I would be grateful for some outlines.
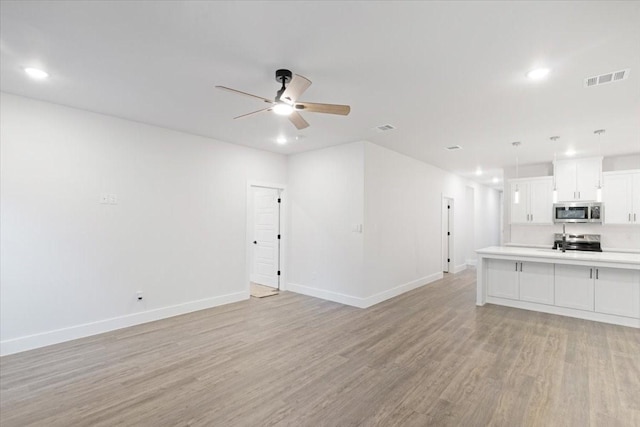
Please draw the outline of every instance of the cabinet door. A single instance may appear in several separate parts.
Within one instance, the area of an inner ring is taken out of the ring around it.
[[[604,184],[603,188],[604,218],[605,224],[628,224],[633,220],[632,203],[631,197],[633,177],[631,174],[607,174],[603,176]]]
[[[631,193],[630,191],[631,196],[633,213],[632,218],[634,224],[640,224],[640,173],[632,174],[632,180]]]
[[[553,185],[552,178],[546,179],[534,180],[529,183],[530,201],[530,223],[537,224],[552,224],[553,198]]]
[[[556,187],[558,194],[558,201],[562,202],[565,201],[575,201],[577,196],[576,187],[576,165],[575,161],[557,161],[554,166],[554,172],[556,180]]]
[[[553,305],[554,303],[554,265],[549,263],[522,262],[520,267],[519,284],[519,294],[520,300]]]
[[[510,209],[511,207],[511,224],[521,224],[528,223],[529,215],[528,203],[529,199],[529,183],[521,181],[517,181],[515,182],[511,182],[510,189],[511,199]],[[519,191],[519,203],[515,204],[515,193],[516,187]]]
[[[490,259],[487,264],[487,294],[490,296],[512,299],[518,299],[518,273],[517,269],[518,263],[514,261]]]
[[[592,311],[594,310],[594,269],[589,267],[557,264],[555,267],[555,305],[569,308]]]
[[[595,311],[603,313],[636,318],[640,318],[640,271],[608,268],[597,268],[595,284]]]
[[[580,159],[576,161],[576,179],[578,195],[578,200],[587,201],[596,201],[598,184],[600,183],[600,178],[602,159],[600,158],[589,158],[587,159]]]

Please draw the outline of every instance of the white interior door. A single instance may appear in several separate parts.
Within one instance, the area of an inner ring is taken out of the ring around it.
[[[250,280],[255,283],[273,287],[278,287],[279,250],[279,213],[280,203],[278,202],[279,194],[279,190],[270,188],[255,188],[253,196],[254,225],[253,230],[253,246],[252,266],[250,274]]]

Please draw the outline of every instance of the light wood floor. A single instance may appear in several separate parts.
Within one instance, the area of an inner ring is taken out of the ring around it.
[[[1,367],[0,425],[4,427],[33,425],[50,426],[109,426],[118,425],[165,426],[199,425],[204,426],[395,426],[459,425],[464,426],[640,426],[640,330],[490,305],[475,307],[475,270],[470,270],[431,284],[365,310],[357,309],[288,292],[273,297],[246,301],[2,358]]]

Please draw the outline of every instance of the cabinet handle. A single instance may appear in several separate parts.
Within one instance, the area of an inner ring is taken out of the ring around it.
[[[634,222],[636,222],[636,213],[633,214]]]
[[[580,199],[580,191],[578,191],[578,199]]]
[[[631,222],[631,213],[629,213],[628,216],[628,221]]]
[[[599,279],[599,270],[600,269],[596,268],[596,279]]]
[[[531,221],[533,221],[533,214],[531,214]]]
[[[590,268],[590,279],[594,278],[593,277],[593,270],[594,269]]]
[[[523,264],[521,261],[520,266],[520,272],[524,271],[523,270]]]
[[[518,269],[518,264],[516,261],[515,266],[515,270],[517,273]]]

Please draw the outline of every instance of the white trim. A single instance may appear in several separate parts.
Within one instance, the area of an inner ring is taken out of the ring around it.
[[[438,280],[443,278],[443,272],[438,272],[406,283],[373,295],[364,299],[366,308],[389,299]]]
[[[467,267],[473,267],[477,265],[477,259],[466,259],[465,262]]]
[[[566,316],[576,318],[638,328],[640,328],[640,319],[607,314],[548,305],[523,301],[505,299],[487,296],[486,302],[515,308]]]
[[[163,319],[248,299],[250,294],[246,291],[198,300],[170,306],[122,316],[97,321],[21,337],[0,341],[0,355],[3,356],[86,337],[136,325]]]
[[[455,274],[465,270],[467,268],[467,264],[461,264],[454,267],[453,272]]]
[[[331,291],[311,287],[293,283],[288,283],[288,290],[294,292],[339,303],[360,308],[367,308],[384,301],[430,283],[443,278],[443,272],[438,272],[406,283],[368,297],[362,298]]]

